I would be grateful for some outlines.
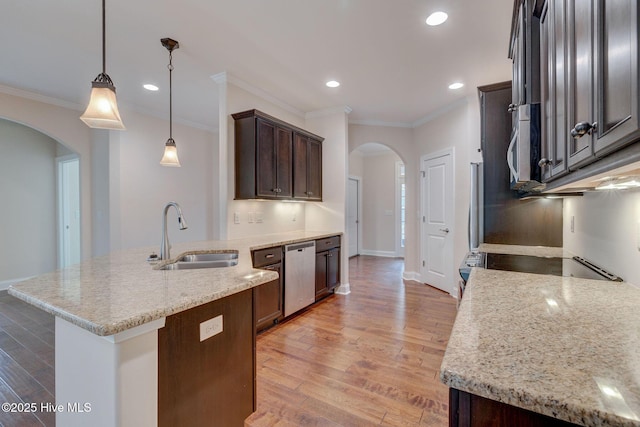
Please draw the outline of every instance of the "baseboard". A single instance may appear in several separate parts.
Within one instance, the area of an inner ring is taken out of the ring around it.
[[[3,281],[0,281],[0,291],[2,291],[7,290],[10,286],[19,282],[33,278],[34,276],[31,276],[27,277],[15,279]]]
[[[342,284],[337,287],[334,292],[335,292],[335,294],[343,295],[347,295],[350,294],[350,284],[348,283],[344,284]]]
[[[379,251],[367,250],[363,249],[362,251],[361,249],[360,255],[374,256],[381,257],[386,257],[393,258],[397,257],[396,253],[392,251]]]
[[[402,276],[403,280],[414,281],[421,283],[423,283],[423,282],[419,273],[418,272],[404,271],[403,270]]]

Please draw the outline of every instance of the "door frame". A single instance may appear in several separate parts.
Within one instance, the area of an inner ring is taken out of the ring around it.
[[[451,283],[448,284],[449,294],[455,297],[457,296],[456,278],[454,268],[455,244],[456,226],[455,219],[456,205],[455,201],[456,197],[455,188],[456,190],[455,175],[455,147],[449,147],[438,151],[421,156],[419,165],[420,189],[420,219],[419,217],[420,230],[419,239],[420,237],[419,248],[420,257],[419,261],[420,281],[426,284],[425,277],[425,268],[424,261],[428,255],[424,244],[426,231],[426,225],[424,219],[426,217],[424,196],[425,197],[426,186],[424,177],[426,173],[423,169],[424,162],[449,155],[451,160],[451,169],[450,173],[451,181],[451,187],[453,192],[452,199],[452,220],[448,235],[451,239],[451,251],[449,259],[447,261],[447,268]]]
[[[405,174],[403,178],[405,187],[405,234],[406,232],[406,202],[407,198],[406,187],[406,166],[403,160],[401,159],[395,162],[395,177],[394,181],[395,189],[395,211],[394,213],[396,218],[395,225],[395,247],[396,257],[404,258],[405,256],[406,240],[405,243],[405,247],[402,247],[401,242],[401,233],[402,235],[401,224],[402,220],[401,215],[401,197],[402,197],[400,189],[400,169],[403,165],[405,169]]]
[[[77,186],[78,190],[79,209],[80,209],[78,221],[79,225],[79,230],[77,245],[80,258],[78,262],[82,259],[82,210],[80,182],[80,159],[78,155],[74,154],[65,155],[56,158],[56,171],[57,227],[57,239],[58,253],[57,260],[58,268],[63,268],[68,265],[65,252],[65,235],[64,212],[65,200],[64,202],[65,192],[64,165],[66,163],[73,162],[77,162],[78,166],[78,175],[79,181]]]
[[[352,180],[356,181],[358,186],[357,201],[357,207],[358,211],[357,216],[357,239],[356,246],[357,244],[356,252],[356,256],[360,255],[361,250],[362,246],[362,201],[362,178],[358,176],[349,175],[347,180]],[[351,197],[350,196],[347,186],[347,198]],[[349,259],[349,249],[347,246],[347,256]],[[352,236],[348,236],[349,240],[350,240]],[[348,229],[348,223],[347,225],[347,231]],[[346,201],[349,203],[349,200]],[[347,207],[348,210],[348,204]]]

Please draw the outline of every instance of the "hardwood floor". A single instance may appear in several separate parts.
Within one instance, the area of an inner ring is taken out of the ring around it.
[[[351,294],[346,296],[332,296],[302,314],[259,335],[257,341],[257,410],[244,424],[250,427],[279,426],[446,426],[448,418],[448,389],[438,381],[439,368],[456,313],[455,299],[433,288],[413,282],[402,282],[403,260],[362,256],[351,259],[349,263]],[[0,295],[0,402],[55,402],[54,363],[54,322],[53,317],[8,295],[4,290]],[[0,412],[0,425],[4,427],[55,426],[55,416],[51,413],[20,414]]]
[[[361,256],[349,260],[351,294],[346,296],[332,296],[296,318],[275,327],[257,337],[257,410],[244,424],[250,427],[277,426],[446,426],[448,422],[448,389],[438,381],[439,368],[456,313],[456,301],[445,293],[425,285],[401,280],[403,260]]]
[[[38,411],[34,413],[6,412],[0,410],[0,425],[7,427],[55,426],[55,416],[52,412],[40,412],[40,403],[55,403],[54,346],[54,317],[9,295],[6,291],[0,291],[0,403],[36,403]]]

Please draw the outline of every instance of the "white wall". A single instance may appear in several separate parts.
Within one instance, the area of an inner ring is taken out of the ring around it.
[[[349,155],[348,170],[348,175],[362,178],[364,171],[364,156],[361,151],[356,150],[351,152]]]
[[[457,104],[452,108],[444,111],[438,116],[415,129],[416,158],[418,162],[421,156],[428,155],[450,147],[454,148],[455,161],[454,166],[454,186],[455,190],[454,209],[454,226],[451,231],[454,241],[454,253],[452,277],[457,280],[457,266],[468,250],[468,241],[467,230],[470,188],[470,154],[473,148],[479,146],[480,132],[480,124],[479,105],[477,98],[473,97]],[[411,249],[419,253],[420,249],[417,241]],[[420,188],[418,184],[415,197],[419,197]],[[407,251],[411,250],[407,247]]]
[[[415,158],[416,153],[412,128],[376,126],[350,124],[349,129],[349,148],[350,152],[364,144],[373,142],[385,145],[390,148],[398,155],[405,165],[407,199],[406,200],[406,226],[405,231],[406,235],[405,248],[404,277],[409,278],[415,277],[418,271],[419,255],[415,250],[418,238],[418,202],[416,188],[418,181],[418,163]]]
[[[83,260],[91,257],[92,243],[92,216],[91,193],[92,178],[91,173],[91,129],[79,120],[81,112],[76,110],[71,105],[55,105],[50,102],[55,101],[37,96],[2,86],[0,90],[0,117],[28,126],[52,138],[77,153],[80,160],[81,198],[81,231],[82,239],[81,243]]]
[[[163,207],[170,201],[176,201],[181,207],[188,226],[187,230],[179,230],[175,210],[171,208],[168,215],[168,232],[172,243],[213,239],[212,189],[218,178],[211,166],[213,152],[217,144],[217,137],[213,132],[186,126],[173,122],[173,137],[176,142],[181,168],[163,167],[159,163],[163,153],[165,143],[169,136],[168,121],[126,110],[126,131],[109,133],[109,143],[112,156],[110,169],[111,194],[110,199],[114,204],[111,211],[112,239],[112,250],[153,245],[160,247],[161,239]]]
[[[362,194],[362,254],[386,256],[396,256],[396,223],[399,219],[396,210],[396,163],[401,160],[393,151],[381,154],[365,155],[363,159]]]
[[[51,138],[33,129],[17,123],[0,119],[0,190],[3,205],[0,211],[0,283],[16,279],[24,278],[55,270],[57,265],[57,198],[55,164],[59,144]]]
[[[235,142],[234,121],[231,114],[252,109],[257,109],[301,128],[305,128],[305,121],[303,116],[294,113],[273,102],[252,93],[230,82],[223,82],[227,89],[221,91],[220,110],[228,113],[221,118],[220,129],[221,140],[226,134],[226,153],[221,154],[220,161],[225,163],[226,171],[226,195],[220,195],[220,203],[226,203],[226,219],[221,225],[227,229],[220,233],[223,237],[226,231],[226,238],[232,239],[257,235],[305,230],[305,204],[275,201],[259,201],[233,200],[235,191],[234,168],[235,157],[234,152]],[[262,222],[249,222],[251,213],[255,219],[257,215],[262,217]],[[240,224],[234,223],[234,212],[239,214]]]
[[[625,190],[623,191],[609,191],[585,193],[583,197],[565,198],[563,202],[563,237],[564,247],[577,255],[585,258],[611,272],[636,285],[640,285],[640,222],[640,190]],[[571,232],[571,220],[574,216],[574,232]]]

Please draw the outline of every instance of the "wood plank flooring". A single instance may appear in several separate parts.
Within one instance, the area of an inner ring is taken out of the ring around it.
[[[333,296],[300,315],[259,335],[257,341],[257,411],[244,422],[246,427],[283,426],[446,426],[448,422],[448,389],[438,381],[439,368],[456,313],[456,301],[445,293],[425,285],[401,280],[403,260],[361,256],[349,260],[351,295]]]
[[[6,291],[0,291],[0,403],[36,403],[38,411],[34,413],[0,412],[0,425],[6,427],[55,426],[55,414],[39,411],[41,403],[55,403],[54,345],[55,337],[54,317],[9,295]]]
[[[455,316],[455,299],[433,288],[413,282],[402,282],[403,260],[361,256],[349,260],[351,292],[348,296],[332,296],[300,315],[259,335],[257,341],[257,410],[244,424],[249,427],[282,426],[446,426],[448,414],[448,389],[438,381],[438,371]],[[5,290],[0,295],[0,402],[55,402],[54,361],[54,317],[8,295]],[[55,417],[52,413],[10,414],[0,411],[0,427],[55,426]]]

